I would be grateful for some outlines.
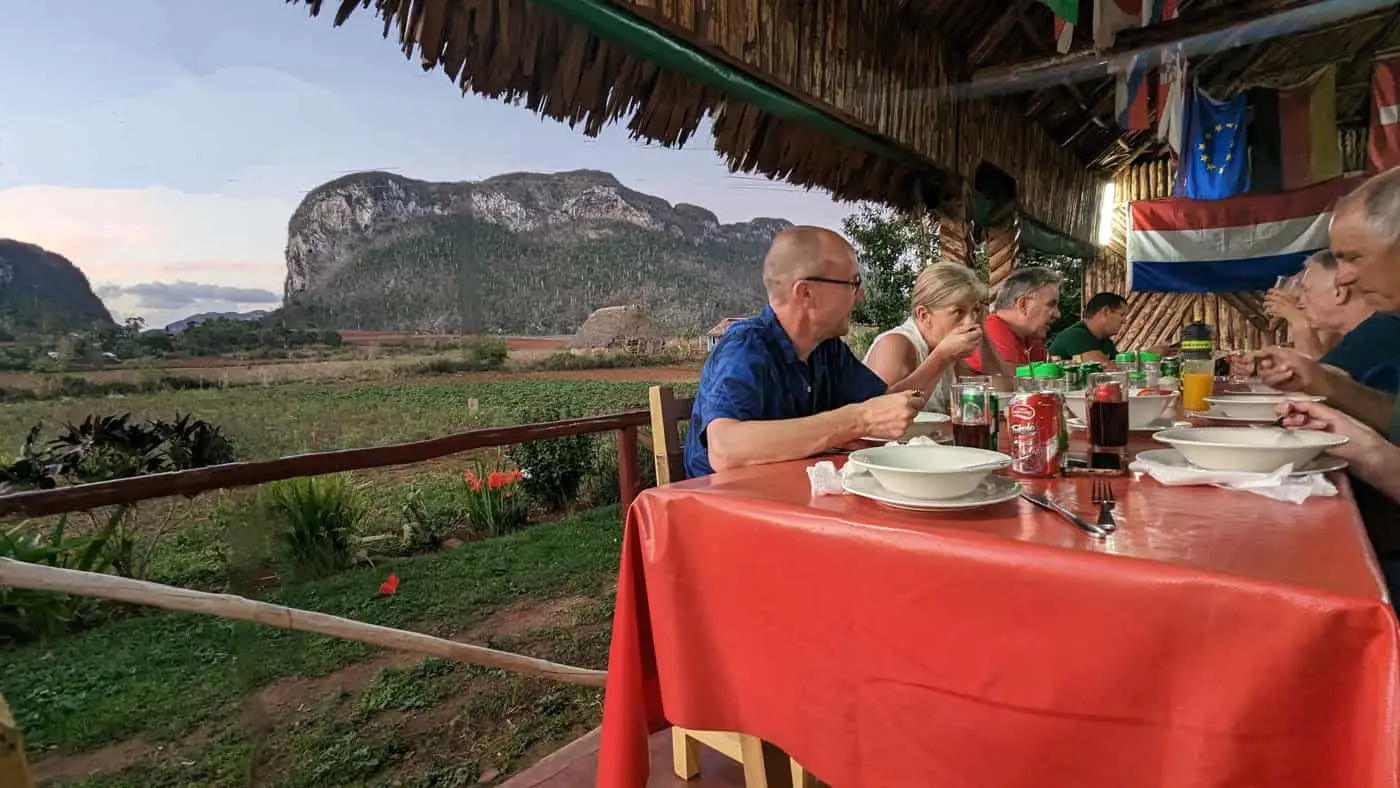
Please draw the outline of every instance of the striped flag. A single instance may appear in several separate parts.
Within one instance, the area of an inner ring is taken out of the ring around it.
[[[1151,129],[1151,107],[1148,87],[1149,55],[1145,53],[1139,53],[1133,57],[1126,70],[1117,75],[1115,90],[1115,106],[1117,123],[1122,128],[1129,131],[1138,131]]]
[[[1145,27],[1162,22],[1176,19],[1178,14],[1178,0],[1143,0],[1141,25]]]
[[[1269,289],[1278,277],[1296,274],[1309,254],[1327,247],[1329,226],[1335,201],[1361,183],[1361,178],[1337,178],[1298,191],[1278,194],[1245,195],[1222,200],[1169,199],[1131,202],[1126,243],[1129,266],[1129,289],[1136,292],[1227,292]]]
[[[1181,155],[1186,122],[1185,114],[1186,62],[1178,45],[1169,49],[1163,57],[1160,78],[1157,139],[1164,141],[1175,154]]]
[[[1336,67],[1328,65],[1307,83],[1288,89],[1254,88],[1249,93],[1254,112],[1249,129],[1253,191],[1268,192],[1294,191],[1341,175],[1343,167],[1336,120]]]
[[[1372,115],[1369,135],[1368,152],[1369,165],[1372,171],[1381,172],[1400,165],[1400,57],[1392,57],[1376,61],[1374,65],[1372,87]]]
[[[1096,48],[1105,49],[1113,46],[1119,31],[1141,26],[1147,0],[1094,0],[1094,44]]]

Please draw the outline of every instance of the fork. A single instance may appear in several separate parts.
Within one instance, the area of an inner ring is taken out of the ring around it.
[[[1116,530],[1116,522],[1113,515],[1113,510],[1116,504],[1116,499],[1109,479],[1093,478],[1091,485],[1091,502],[1098,504],[1099,508],[1096,525],[1108,531]]]

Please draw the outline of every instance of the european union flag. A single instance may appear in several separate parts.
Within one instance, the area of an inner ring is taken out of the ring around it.
[[[1185,136],[1178,173],[1177,196],[1196,200],[1219,200],[1246,193],[1250,187],[1246,137],[1246,94],[1241,94],[1222,102],[1217,102],[1199,88],[1192,87],[1187,98]]]

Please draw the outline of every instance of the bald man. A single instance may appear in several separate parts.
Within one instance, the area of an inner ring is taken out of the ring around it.
[[[733,325],[717,343],[703,369],[686,440],[685,461],[687,475],[693,478],[733,468],[805,458],[869,437],[896,439],[902,436],[924,404],[924,396],[915,390],[886,395],[886,384],[855,357],[841,339],[849,329],[851,311],[863,296],[855,251],[840,235],[822,228],[798,226],[777,234],[764,261],[763,279],[769,303],[758,316]]]

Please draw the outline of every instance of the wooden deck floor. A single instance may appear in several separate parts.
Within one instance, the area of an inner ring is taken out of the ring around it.
[[[600,729],[591,732],[547,756],[538,763],[507,781],[500,788],[591,788],[595,785]],[[651,740],[652,773],[647,784],[649,788],[743,788],[742,768],[735,762],[706,748],[702,748],[700,777],[689,782],[678,779],[672,769],[670,729],[654,734]]]

